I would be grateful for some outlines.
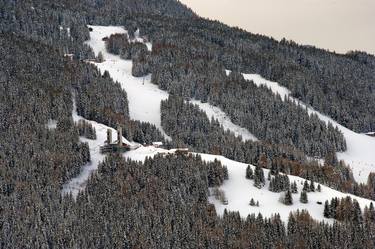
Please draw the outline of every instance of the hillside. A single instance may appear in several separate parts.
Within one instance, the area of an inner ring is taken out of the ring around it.
[[[0,30],[0,248],[328,248],[373,248],[375,244],[375,207],[374,138],[360,133],[374,130],[373,95],[375,57],[359,52],[341,55],[285,41],[279,42],[213,21],[202,19],[177,1],[104,1],[96,0],[72,1],[1,1]]]

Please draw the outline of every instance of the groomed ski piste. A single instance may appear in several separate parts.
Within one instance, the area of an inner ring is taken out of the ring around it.
[[[357,133],[341,125],[329,117],[315,110],[310,106],[292,97],[290,90],[282,86],[278,83],[267,80],[256,74],[242,74],[246,80],[253,81],[258,86],[266,86],[275,94],[279,94],[284,101],[287,98],[293,100],[303,108],[307,109],[309,114],[316,114],[320,119],[328,124],[330,122],[333,126],[337,126],[339,130],[343,133],[347,143],[347,151],[337,153],[338,160],[342,160],[348,164],[352,170],[355,180],[360,183],[367,183],[368,176],[371,172],[375,172],[375,155],[374,151],[375,147],[375,137],[371,137],[364,134]],[[227,74],[231,71],[227,70]]]
[[[92,62],[103,72],[108,71],[113,80],[119,82],[124,90],[126,91],[129,103],[129,114],[131,119],[152,123],[163,133],[166,139],[171,139],[164,131],[161,125],[160,102],[168,98],[169,94],[165,91],[159,89],[157,85],[151,83],[151,75],[139,78],[132,76],[132,61],[122,59],[118,56],[108,53],[105,47],[105,43],[102,39],[116,33],[121,34],[127,34],[127,32],[123,27],[103,26],[88,26],[92,28],[90,34],[90,39],[86,44],[90,46],[96,55],[102,53],[105,61],[101,63]],[[190,101],[198,105],[202,110],[206,112],[209,118],[213,117],[218,120],[224,129],[228,129],[238,136],[241,135],[244,140],[256,140],[256,137],[247,130],[231,122],[229,117],[217,107],[198,101]],[[139,42],[143,42],[143,39],[139,37],[139,32],[136,32],[135,39]],[[153,48],[151,43],[145,43],[149,49]]]
[[[215,106],[213,106],[208,103],[202,103],[201,101],[195,100],[190,100],[189,102],[198,106],[199,106],[200,109],[204,111],[209,118],[213,118],[217,120],[222,125],[225,130],[229,130],[234,133],[235,136],[241,136],[243,141],[248,141],[246,140],[254,141],[258,141],[258,139],[251,133],[245,128],[239,126],[233,123],[230,119],[230,117],[219,108]]]
[[[298,186],[299,194],[293,194],[294,205],[287,206],[279,202],[281,194],[268,191],[268,182],[263,188],[259,189],[253,186],[253,181],[245,178],[247,164],[234,161],[221,156],[195,153],[200,155],[204,161],[218,160],[228,168],[229,179],[224,181],[220,189],[224,191],[228,202],[226,206],[212,196],[209,197],[209,201],[214,204],[218,214],[222,215],[225,209],[232,211],[239,211],[240,215],[245,218],[252,213],[261,213],[266,217],[270,217],[274,214],[279,213],[282,219],[286,222],[290,212],[303,209],[308,210],[312,217],[317,220],[325,220],[331,222],[323,217],[324,205],[318,204],[335,197],[339,198],[349,196],[357,200],[362,208],[371,204],[370,200],[337,191],[322,185],[322,191],[308,194],[309,203],[305,204],[299,203],[299,197],[304,179],[294,176],[289,176],[290,182],[296,181]],[[103,72],[107,70],[113,79],[119,82],[128,94],[130,115],[132,119],[149,122],[157,126],[162,131],[160,116],[160,101],[167,98],[168,94],[151,83],[150,76],[144,78],[136,78],[131,75],[132,62],[123,60],[119,57],[107,53],[102,38],[115,33],[126,33],[126,29],[119,27],[90,26],[94,30],[90,33],[91,39],[86,43],[92,47],[96,55],[101,51],[106,62],[94,64]],[[72,179],[64,185],[62,192],[66,194],[71,193],[74,197],[86,187],[86,183],[91,174],[95,172],[104,157],[99,151],[99,147],[105,143],[107,133],[107,129],[113,129],[97,122],[84,119],[77,114],[74,107],[73,116],[74,122],[83,119],[92,124],[96,131],[97,139],[91,140],[81,137],[81,142],[87,142],[90,148],[91,162],[83,167],[80,175]],[[257,139],[246,130],[230,122],[228,116],[218,108],[205,103],[198,103],[198,101],[191,101],[205,111],[209,117],[214,116],[222,125],[246,139],[253,140]],[[125,143],[138,148],[122,154],[126,158],[138,161],[144,161],[146,157],[152,157],[160,153],[174,153],[176,150],[168,150],[151,146],[145,147],[128,141],[124,138]],[[248,79],[253,79],[257,85],[267,85],[275,93],[282,93],[286,96],[290,94],[288,90],[273,82],[266,81],[258,75],[244,75]],[[251,197],[260,203],[260,207],[253,207],[249,205]],[[357,158],[361,154],[354,149],[354,154],[346,153],[353,158]],[[266,177],[269,170],[264,170]],[[319,117],[326,117],[318,113]],[[150,50],[151,44],[147,44]],[[311,108],[310,113],[315,112]],[[351,141],[349,139],[348,148]],[[142,39],[137,37],[138,41]],[[167,134],[163,134],[168,138]]]

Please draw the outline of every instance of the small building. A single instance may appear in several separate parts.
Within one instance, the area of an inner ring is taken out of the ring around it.
[[[189,153],[189,149],[187,148],[178,148],[180,149],[176,149],[175,154],[178,155],[188,155]]]
[[[66,58],[70,60],[71,61],[73,61],[74,57],[74,54],[64,54],[64,58]]]
[[[119,126],[117,130],[117,140],[113,142],[112,141],[112,130],[110,129],[107,130],[107,140],[105,141],[105,145],[104,145],[100,147],[100,151],[102,154],[109,153],[123,153],[130,150],[131,149],[129,145],[125,143],[123,143],[122,130],[123,129]]]
[[[163,143],[161,142],[153,142],[152,145],[157,148],[161,147],[162,145],[163,147]]]

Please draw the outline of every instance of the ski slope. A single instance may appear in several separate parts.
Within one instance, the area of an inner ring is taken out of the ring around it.
[[[305,204],[300,203],[299,198],[305,179],[294,176],[289,176],[290,182],[296,181],[299,192],[298,194],[293,194],[293,205],[289,206],[282,204],[279,200],[281,193],[273,193],[268,190],[269,181],[261,190],[253,186],[253,181],[246,179],[246,167],[249,165],[231,160],[221,156],[206,154],[194,153],[200,155],[204,161],[210,162],[216,159],[228,168],[229,179],[224,181],[220,189],[224,191],[228,201],[228,205],[224,205],[212,196],[209,197],[209,201],[214,204],[216,210],[219,215],[223,214],[225,209],[232,211],[238,211],[243,218],[252,213],[260,213],[265,217],[270,217],[275,214],[279,213],[283,221],[287,221],[290,212],[304,209],[308,210],[311,216],[316,220],[332,222],[334,220],[324,218],[323,214],[325,201],[336,197],[340,198],[348,196],[358,201],[362,209],[366,206],[370,205],[371,201],[367,199],[362,198],[352,195],[343,193],[321,185],[322,192],[318,192],[308,193],[308,198],[309,202]],[[143,162],[148,157],[152,157],[159,153],[174,153],[175,150],[167,150],[151,146],[149,147],[141,147],[136,150],[125,153],[124,157],[130,159]],[[252,198],[260,203],[260,207],[253,207],[248,204]],[[266,177],[268,174],[268,170],[264,170]],[[322,205],[317,204],[318,201],[322,202]]]
[[[101,51],[106,62],[100,63],[92,62],[100,69],[103,74],[106,69],[112,78],[120,83],[122,87],[127,93],[129,104],[129,114],[132,119],[152,123],[162,132],[166,139],[171,139],[164,131],[161,126],[160,102],[168,98],[168,93],[157,88],[157,85],[151,84],[151,77],[137,78],[132,76],[131,72],[132,66],[132,61],[128,60],[124,60],[117,56],[106,52],[105,45],[103,38],[112,34],[119,33],[127,34],[127,31],[121,27],[105,26],[90,26],[93,30],[90,34],[90,39],[87,43],[93,50],[96,55]],[[77,114],[75,105],[73,113],[73,120],[76,122],[82,119],[91,123],[96,130],[97,140],[91,140],[83,137],[79,138],[81,142],[88,142],[90,150],[91,162],[83,167],[80,174],[68,182],[64,184],[62,192],[64,194],[72,193],[73,197],[77,197],[78,192],[84,190],[87,181],[92,173],[96,171],[100,162],[104,160],[104,156],[100,152],[100,146],[104,145],[106,139],[107,129],[111,129],[115,135],[116,133],[112,128],[96,122],[87,120]],[[219,120],[225,129],[229,129],[237,135],[241,135],[245,139],[257,139],[246,130],[233,124],[230,120],[219,108],[206,104],[200,104],[195,102],[209,116]],[[55,128],[57,122],[50,120],[47,125],[48,128]],[[143,42],[139,35],[139,29],[135,34],[135,39],[132,41]],[[124,142],[134,147],[139,145],[129,142],[124,137]],[[145,43],[150,51],[152,48],[152,43]]]
[[[218,214],[222,215],[225,209],[232,211],[239,211],[240,215],[245,218],[248,215],[254,213],[262,213],[263,216],[270,217],[274,214],[279,213],[282,219],[286,222],[290,212],[299,209],[307,209],[313,218],[319,220],[328,220],[323,217],[323,212],[324,206],[316,203],[317,201],[324,202],[334,197],[343,197],[350,196],[358,201],[362,208],[369,205],[371,201],[351,195],[340,192],[324,186],[322,186],[322,191],[308,194],[309,204],[301,204],[299,201],[299,194],[293,194],[294,205],[290,206],[285,206],[279,202],[280,193],[275,193],[268,191],[268,183],[261,189],[255,188],[252,181],[245,178],[247,164],[234,161],[221,156],[205,154],[195,153],[200,155],[204,161],[213,161],[216,159],[228,168],[229,179],[219,188],[224,191],[228,200],[228,205],[223,205],[212,196],[209,197],[209,201],[214,204]],[[79,192],[85,189],[87,181],[91,175],[96,171],[100,162],[104,160],[104,155],[100,153],[100,147],[106,141],[107,129],[112,129],[112,134],[117,134],[113,129],[97,122],[85,119],[78,115],[74,109],[73,116],[73,120],[77,122],[82,119],[90,123],[95,128],[97,136],[97,140],[92,140],[81,137],[79,141],[88,143],[90,148],[91,162],[83,167],[80,174],[65,184],[62,191],[63,195],[71,193],[75,199]],[[148,157],[153,157],[160,153],[174,153],[176,149],[168,150],[151,146],[145,147],[138,144],[132,143],[123,138],[123,141],[135,149],[123,154],[124,157],[133,160],[143,162]],[[289,176],[291,182],[296,181],[300,192],[304,179],[293,176]],[[251,207],[249,204],[251,197],[260,202],[260,207]],[[266,176],[269,170],[264,170]]]
[[[92,28],[90,34],[90,40],[85,43],[93,49],[95,56],[102,52],[105,61],[102,63],[91,62],[100,69],[103,74],[106,69],[114,80],[120,83],[122,87],[127,93],[129,104],[129,113],[131,119],[147,122],[155,125],[162,133],[167,140],[172,139],[166,134],[161,125],[160,102],[168,98],[169,94],[165,91],[159,89],[157,85],[151,83],[151,75],[142,78],[133,77],[131,73],[132,69],[132,61],[122,59],[118,56],[108,53],[105,47],[105,43],[102,39],[116,33],[127,34],[127,32],[123,27],[111,26],[88,26]],[[236,125],[231,122],[229,117],[219,108],[206,103],[192,100],[191,102],[198,105],[206,113],[208,117],[215,117],[223,127],[230,130],[238,136],[242,136],[243,140],[258,140],[249,131]],[[143,42],[139,35],[139,30],[136,30],[134,41]],[[145,43],[150,51],[152,48],[152,43]]]
[[[74,103],[73,112],[73,121],[76,122],[80,120],[84,120],[90,123],[95,129],[97,138],[94,140],[88,139],[84,137],[80,137],[80,142],[87,142],[89,146],[91,163],[90,162],[82,167],[80,174],[63,185],[62,194],[65,195],[71,193],[74,198],[76,198],[79,192],[83,190],[86,186],[87,181],[92,173],[96,171],[100,162],[104,160],[105,155],[100,153],[100,146],[104,145],[107,138],[107,130],[110,129],[112,130],[112,141],[117,140],[117,132],[113,129],[107,126],[97,122],[85,119],[77,114],[75,105]],[[123,137],[123,142],[129,145],[134,148],[138,146],[136,143],[132,143],[127,140]]]
[[[100,72],[108,71],[113,80],[119,82],[121,86],[127,93],[129,105],[129,114],[131,119],[154,124],[162,133],[167,140],[171,139],[164,131],[161,125],[160,106],[160,102],[168,98],[168,93],[159,89],[158,86],[151,83],[151,75],[139,78],[132,76],[132,60],[123,60],[119,56],[108,53],[105,47],[105,42],[101,39],[116,33],[127,34],[127,31],[123,27],[101,26],[90,26],[93,30],[90,34],[90,39],[87,43],[93,50],[96,56],[101,52],[102,52],[105,61],[101,63],[92,62],[102,71]],[[141,39],[136,37],[137,41],[141,41]]]
[[[346,162],[352,169],[355,180],[360,183],[367,183],[368,176],[371,172],[375,172],[375,138],[362,134],[354,132],[338,123],[329,117],[324,115],[291,96],[291,92],[286,88],[275,82],[267,80],[256,74],[243,74],[244,78],[254,82],[258,86],[262,85],[267,87],[275,94],[279,94],[283,99],[288,98],[297,102],[301,107],[306,108],[309,114],[316,114],[323,122],[329,123],[329,122],[338,127],[345,137],[347,144],[347,150],[344,152],[337,153],[338,159]],[[227,74],[231,71],[227,70]]]
[[[217,120],[223,126],[224,130],[229,130],[234,133],[237,137],[241,136],[243,141],[251,140],[252,141],[258,141],[258,139],[251,133],[245,128],[239,126],[233,123],[228,115],[223,112],[220,108],[213,106],[207,103],[202,103],[201,101],[195,100],[190,100],[189,102],[196,105],[202,110],[203,110],[210,119],[213,118]]]

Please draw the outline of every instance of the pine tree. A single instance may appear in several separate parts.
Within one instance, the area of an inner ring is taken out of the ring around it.
[[[228,180],[229,179],[229,175],[227,167],[223,167],[224,180]]]
[[[308,202],[307,192],[306,191],[302,191],[300,195],[300,202],[303,203],[308,203]]]
[[[291,185],[291,192],[295,194],[296,193],[298,193],[298,190],[296,181],[294,181]]]
[[[357,200],[353,200],[353,210],[354,208],[353,212],[352,221],[353,221],[355,225],[356,224],[362,223],[363,219],[361,209],[359,204]]]
[[[310,187],[306,179],[303,186],[303,189],[301,190],[308,192],[310,191]]]
[[[97,58],[97,62],[100,63],[104,62],[104,57],[102,52],[100,51],[98,54]]]
[[[375,222],[375,211],[373,203],[371,202],[369,207],[366,206],[364,211],[364,215],[365,221],[369,223],[374,222]]]
[[[326,200],[324,206],[324,217],[328,218],[332,218],[332,215],[330,205],[328,201],[329,200]]]
[[[265,184],[264,170],[263,172],[263,170],[258,164],[255,169],[254,176],[254,186],[258,188],[262,188]]]
[[[249,206],[250,205],[251,206],[255,206],[256,204],[253,198],[251,198]]]
[[[254,174],[251,166],[249,164],[246,169],[246,178],[249,179],[254,179]]]
[[[310,192],[315,192],[315,185],[313,181],[311,181],[309,189],[310,189]]]
[[[321,192],[321,186],[322,185],[318,184],[317,189],[318,192]]]
[[[292,205],[293,203],[293,198],[290,190],[287,190],[285,193],[283,203],[286,205]]]

